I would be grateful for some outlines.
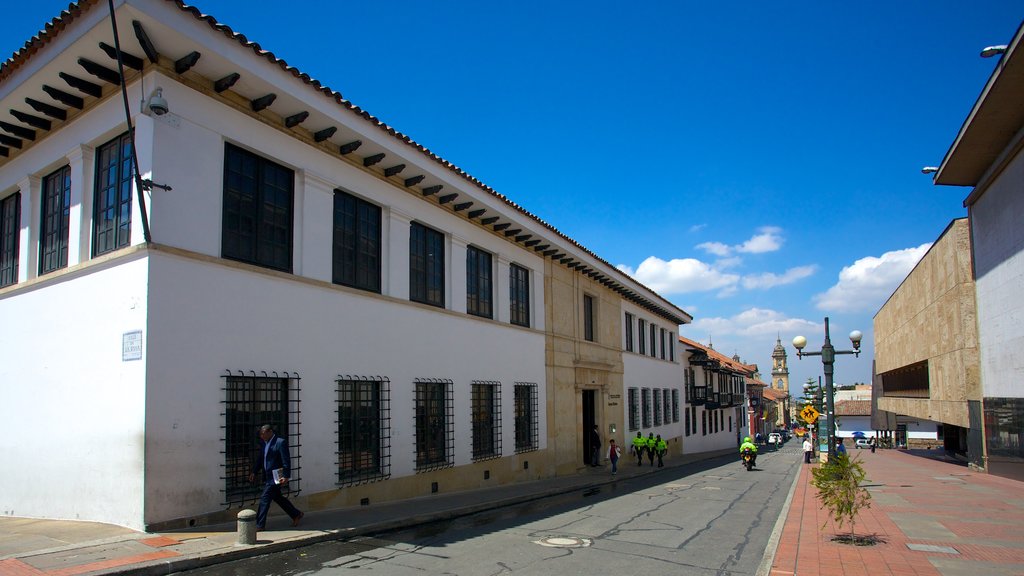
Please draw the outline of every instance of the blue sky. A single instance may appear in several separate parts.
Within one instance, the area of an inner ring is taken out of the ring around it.
[[[629,272],[695,317],[680,333],[769,370],[777,333],[787,347],[793,388],[822,373],[819,358],[796,359],[790,340],[801,333],[816,350],[823,341],[823,317],[830,316],[834,345],[847,348],[850,329],[865,333],[865,355],[837,359],[836,382],[871,381],[872,317],[950,220],[967,215],[962,203],[968,189],[934,186],[919,168],[940,163],[997,61],[978,57],[983,47],[1008,42],[1024,17],[1020,1],[778,2],[697,3],[693,2],[379,2],[199,0],[195,5],[515,201],[607,260]],[[7,10],[0,24],[0,57],[6,58],[67,5],[67,1],[35,0]]]

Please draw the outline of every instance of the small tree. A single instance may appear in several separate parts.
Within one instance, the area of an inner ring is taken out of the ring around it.
[[[851,526],[850,539],[852,543],[859,543],[855,533],[856,516],[862,508],[870,507],[871,494],[859,485],[867,476],[859,460],[850,458],[847,454],[831,455],[825,464],[812,470],[813,479],[811,483],[818,491],[817,497],[828,510],[840,529],[847,523]]]

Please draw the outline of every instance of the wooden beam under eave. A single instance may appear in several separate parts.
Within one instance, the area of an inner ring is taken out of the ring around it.
[[[116,71],[85,58],[78,58],[77,63],[88,73],[102,80],[111,84],[120,85],[121,79],[121,75]]]
[[[309,111],[303,111],[296,114],[289,116],[285,118],[285,126],[288,128],[292,128],[300,124],[306,120],[309,116]]]
[[[118,60],[118,56],[120,53],[121,61],[124,65],[136,70],[142,70],[144,63],[142,59],[138,57],[123,51],[119,51],[114,47],[109,45],[104,42],[100,42],[99,47],[112,59],[116,61]]]
[[[374,165],[382,161],[385,157],[385,153],[378,153],[364,158],[363,163],[364,167],[369,167]]]
[[[481,219],[481,224],[485,225],[489,225],[494,223],[495,222],[500,218],[496,216],[492,216],[487,218]]]
[[[565,256],[565,254],[564,253],[560,253],[559,254],[557,250],[553,250],[551,251],[556,253],[552,258],[552,259],[557,260]]]
[[[540,243],[542,241],[538,239],[534,239],[526,242],[523,244],[527,247],[532,247]]]
[[[215,81],[213,86],[216,93],[221,93],[230,88],[240,79],[240,73],[234,72]]]
[[[141,47],[149,60],[153,63],[157,63],[159,59],[159,54],[142,26],[141,22],[137,20],[133,20],[132,23],[136,37]]]
[[[547,244],[542,244],[544,245],[539,245],[534,247],[535,252],[541,252],[546,250],[551,246]]]
[[[356,150],[360,147],[362,143],[360,140],[357,140],[341,145],[338,152],[342,155],[346,155]]]
[[[80,97],[43,84],[42,88],[51,98],[66,105],[80,110],[84,108],[84,99]]]
[[[467,218],[474,219],[480,216],[486,212],[486,210],[482,209],[479,209],[471,211],[467,214]]]
[[[520,233],[523,230],[519,229],[510,229],[512,230],[507,230],[504,232],[504,236],[507,237],[513,236]]]
[[[32,130],[5,122],[0,122],[0,129],[1,129],[19,138],[35,141],[36,137],[36,132]]]
[[[473,202],[466,202],[462,203],[454,204],[453,209],[455,212],[459,212],[465,210],[469,208],[473,205]]]
[[[420,183],[425,177],[424,175],[417,175],[412,177],[404,179],[404,184],[406,187],[410,187]]]
[[[63,121],[67,119],[67,115],[66,110],[26,97],[25,102],[31,106],[35,110],[55,119]]]
[[[333,126],[314,132],[314,140],[317,142],[321,142],[325,141],[334,135],[338,128]]]
[[[70,86],[89,96],[98,97],[102,96],[102,87],[99,85],[91,82],[66,73],[61,72],[57,75],[66,82]]]
[[[530,234],[523,234],[525,235],[520,235],[515,238],[516,242],[523,242],[531,238],[533,236]]]
[[[428,196],[439,193],[442,188],[443,190],[443,185],[433,185],[435,186],[426,187],[422,189],[422,193],[424,196]]]
[[[43,118],[12,109],[10,109],[10,114],[20,121],[33,127],[48,131],[51,130],[52,122]]]
[[[24,146],[22,140],[8,136],[4,134],[0,134],[0,144],[20,149]]]
[[[269,107],[276,99],[277,95],[273,93],[270,93],[250,101],[251,108],[255,112],[261,111]]]
[[[194,51],[175,61],[174,65],[176,73],[183,74],[192,68],[199,60],[202,54],[197,51]]]
[[[451,202],[458,197],[458,193],[452,193],[439,197],[439,204],[445,204]]]
[[[384,176],[389,177],[393,176],[399,173],[405,169],[406,165],[404,164],[399,164],[394,166],[388,167],[384,169]]]
[[[552,255],[558,252],[557,249],[549,249],[551,250],[546,250],[542,252],[543,256],[547,257]]]
[[[493,229],[496,231],[500,231],[508,228],[512,224],[511,223],[506,223],[501,223],[494,225]]]

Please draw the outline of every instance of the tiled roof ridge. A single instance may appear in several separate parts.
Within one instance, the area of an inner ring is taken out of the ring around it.
[[[397,130],[343,97],[341,93],[331,89],[249,39],[243,34],[235,32],[228,25],[218,22],[213,16],[203,13],[195,6],[189,5],[181,0],[165,0],[175,4],[179,9],[192,14],[195,19],[204,21],[215,30],[253,50],[256,55],[264,58],[325,95],[332,98],[339,104],[409,146],[533,220],[618,274],[658,297],[669,308],[674,309],[677,313],[667,310],[670,316],[692,317],[652,289],[597,255],[538,216],[530,212],[457,166],[434,153],[405,134]],[[52,39],[56,34],[81,14],[99,2],[99,0],[79,0],[69,4],[68,8],[51,20],[41,32],[26,42],[25,46],[0,65],[0,83],[26,62],[30,56]]]
[[[745,372],[752,372],[750,365],[743,364],[742,362],[738,362],[716,350],[700,343],[680,335],[678,338],[688,344],[690,344],[703,350],[708,354],[724,364],[726,364],[732,368]]]

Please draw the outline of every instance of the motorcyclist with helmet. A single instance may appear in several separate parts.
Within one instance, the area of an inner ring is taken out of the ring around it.
[[[751,463],[752,467],[756,467],[757,446],[752,442],[750,437],[744,437],[743,442],[740,446],[739,451],[742,464],[742,457],[745,450],[748,449],[751,451],[752,461]]]

